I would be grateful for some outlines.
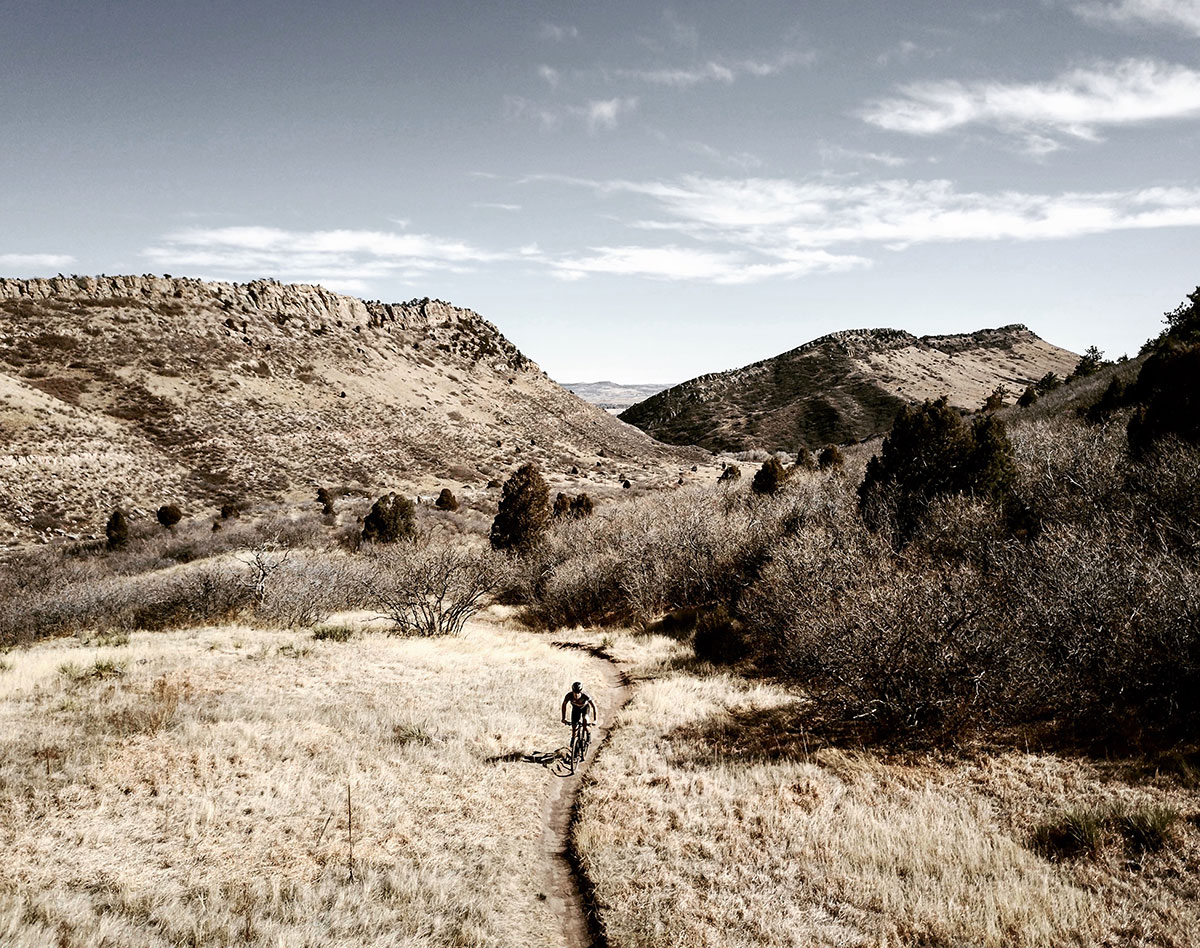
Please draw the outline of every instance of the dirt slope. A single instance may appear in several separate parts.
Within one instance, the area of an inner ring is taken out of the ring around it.
[[[62,277],[48,280],[0,280],[0,497],[0,539],[95,531],[116,504],[143,515],[170,501],[191,512],[229,500],[310,498],[317,485],[428,491],[447,485],[457,492],[479,490],[527,460],[538,460],[549,473],[623,464],[642,473],[637,484],[672,483],[694,461],[563,390],[478,314],[434,299],[389,305],[342,296],[319,287],[260,281],[242,285],[155,277]]]

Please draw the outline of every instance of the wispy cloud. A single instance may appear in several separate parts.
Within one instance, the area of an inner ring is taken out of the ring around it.
[[[49,271],[53,269],[56,273],[76,262],[76,258],[70,255],[37,253],[2,253],[0,257],[0,267],[20,272]]]
[[[570,39],[576,39],[580,36],[578,28],[572,25],[563,25],[547,22],[543,22],[539,28],[539,35],[542,39],[557,42],[561,42]]]
[[[482,209],[489,209],[507,211],[518,211],[522,209],[522,205],[518,204],[494,202],[475,202],[471,206]]]
[[[703,244],[737,247],[780,258],[803,251],[874,243],[896,250],[914,244],[951,241],[1068,239],[1120,230],[1200,225],[1200,187],[1159,187],[1122,191],[1040,194],[1011,191],[991,192],[958,191],[951,181],[894,179],[869,182],[748,178],[730,179],[687,176],[673,181],[607,181],[563,180],[593,189],[600,195],[626,194],[644,198],[658,214],[628,221],[633,227],[651,232],[675,232]]]
[[[695,154],[700,155],[722,165],[744,171],[750,171],[761,167],[763,163],[762,159],[756,155],[745,151],[730,153],[725,153],[714,147],[705,143],[697,141],[683,142],[684,147]]]
[[[688,281],[728,285],[741,285],[776,278],[796,277],[811,273],[844,271],[870,266],[871,260],[853,255],[837,255],[822,251],[803,251],[790,254],[785,258],[765,260],[759,255],[735,251],[721,252],[672,245],[660,247],[624,246],[591,248],[583,253],[545,261],[561,279],[574,280],[593,274],[633,276],[676,281]]]
[[[510,258],[507,254],[490,252],[463,242],[429,235],[360,230],[289,231],[260,225],[204,229],[188,229],[165,235],[157,245],[145,249],[141,256],[160,266],[216,274],[246,274],[322,283],[333,288],[361,292],[371,281],[386,277],[413,279],[434,271],[468,271],[478,266]]]
[[[936,51],[928,48],[909,40],[901,40],[886,49],[876,57],[876,64],[882,67],[890,65],[897,62],[906,63],[919,56],[923,58],[930,58],[935,55]]]
[[[853,149],[823,141],[818,144],[818,152],[822,160],[827,162],[838,161],[867,162],[893,168],[902,166],[908,163],[908,159],[889,152],[877,152]]]
[[[551,129],[558,125],[562,117],[560,113],[554,109],[521,96],[511,95],[505,95],[503,101],[503,109],[505,116],[511,119],[527,121],[531,121],[539,125],[544,129]]]
[[[569,113],[583,119],[590,134],[602,130],[616,129],[621,116],[635,111],[638,105],[638,97],[617,97],[610,99],[589,101],[585,106],[568,108]]]
[[[537,67],[537,75],[552,88],[557,88],[561,79],[561,73],[556,69],[546,64],[542,64]]]
[[[1120,62],[1073,70],[1045,83],[960,82],[950,81],[914,83],[900,87],[900,96],[871,102],[858,113],[863,120],[884,129],[918,135],[932,135],[974,124],[992,126],[1002,131],[1028,137],[1034,152],[1046,150],[1055,134],[1086,140],[1098,140],[1100,128],[1200,115],[1200,71],[1151,59],[1129,59]]]
[[[1118,2],[1086,2],[1073,4],[1072,8],[1075,13],[1085,19],[1095,22],[1104,22],[1126,25],[1144,23],[1168,27],[1182,28],[1196,35],[1200,35],[1200,0],[1118,0]]]
[[[796,65],[809,65],[815,61],[815,54],[810,52],[788,51],[772,57],[759,59],[736,59],[714,58],[704,62],[681,67],[660,67],[644,69],[626,69],[604,70],[604,76],[609,79],[618,78],[680,89],[686,89],[703,83],[712,82],[731,84],[743,76],[763,78],[776,75]]]

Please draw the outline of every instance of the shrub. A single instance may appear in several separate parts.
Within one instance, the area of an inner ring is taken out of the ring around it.
[[[800,470],[806,470],[811,471],[817,469],[818,464],[811,450],[806,445],[801,444],[797,452],[795,467]]]
[[[320,624],[313,629],[313,638],[318,641],[347,642],[354,636],[354,628],[345,624],[332,625],[328,624]]]
[[[944,396],[935,402],[926,401],[922,406],[902,408],[878,455],[871,458],[859,489],[860,509],[871,528],[893,527],[900,545],[912,539],[930,503],[937,497],[966,491],[982,498],[1005,500],[1010,494],[1015,475],[1013,452],[1004,423],[994,415],[981,416],[969,429]]]
[[[731,463],[724,468],[718,478],[718,483],[731,483],[741,478],[741,470],[739,466]]]
[[[105,530],[108,548],[113,551],[127,544],[129,537],[129,528],[128,521],[123,511],[118,508],[113,510],[107,522]]]
[[[716,664],[733,664],[745,658],[749,653],[743,625],[730,615],[726,606],[718,605],[710,609],[700,612],[696,619],[693,647],[696,658]]]
[[[818,457],[818,466],[820,470],[839,472],[844,469],[844,457],[839,447],[833,444],[828,444],[823,448]]]
[[[765,461],[752,480],[751,489],[756,495],[771,495],[776,493],[786,480],[787,474],[777,457],[772,456]]]
[[[481,600],[498,586],[504,575],[504,568],[494,555],[487,552],[418,544],[377,552],[370,557],[374,572],[365,582],[378,609],[392,622],[396,634],[423,636],[457,635],[471,616],[478,610]]]
[[[233,519],[239,517],[240,509],[234,502],[224,502],[220,509],[220,516],[222,520]]]
[[[1200,443],[1200,344],[1186,345],[1168,344],[1155,351],[1142,367],[1134,387],[1134,397],[1139,404],[1128,424],[1129,447],[1136,458],[1145,457],[1155,443],[1170,435],[1192,445]]]
[[[537,466],[531,462],[520,467],[504,484],[497,514],[493,521],[490,533],[490,542],[493,549],[505,551],[524,551],[537,544],[541,539],[546,529],[549,517],[549,490]]]
[[[1052,372],[1048,372],[1034,384],[1034,388],[1038,395],[1043,395],[1055,390],[1063,384],[1056,374]]]
[[[176,504],[166,504],[157,509],[156,516],[158,522],[169,529],[177,525],[181,520],[183,515],[181,510]]]
[[[982,411],[989,413],[997,411],[1004,406],[1004,401],[1009,393],[1006,387],[1001,383],[987,396],[981,408]]]
[[[333,498],[329,491],[323,487],[317,489],[316,501],[322,504],[322,514],[326,516],[331,516],[335,514],[335,510]]]
[[[1027,408],[1033,405],[1037,401],[1039,394],[1035,385],[1029,384],[1017,400],[1017,405],[1023,408]]]
[[[361,537],[363,541],[379,543],[392,543],[411,538],[415,535],[415,506],[410,499],[392,492],[377,499],[364,519]]]
[[[594,503],[588,494],[585,492],[577,495],[571,500],[569,513],[572,518],[579,519],[590,517],[594,511]]]
[[[448,488],[443,488],[439,494],[435,502],[435,507],[441,510],[454,511],[459,508],[459,503],[452,491]]]

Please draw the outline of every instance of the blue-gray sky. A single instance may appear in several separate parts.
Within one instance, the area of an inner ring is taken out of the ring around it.
[[[1200,278],[1200,0],[1016,0],[1008,5],[942,0],[832,0],[675,3],[613,2],[310,2],[132,0],[107,2],[0,2],[0,274],[153,272],[241,281],[270,276],[390,301],[430,295],[478,310],[559,380],[675,381],[769,356],[835,329],[886,326],[931,334],[1022,322],[1061,346],[1133,353]]]

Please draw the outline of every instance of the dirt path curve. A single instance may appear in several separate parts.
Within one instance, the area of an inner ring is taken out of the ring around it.
[[[596,728],[587,760],[573,775],[552,771],[553,784],[543,807],[543,848],[545,853],[547,905],[561,922],[565,948],[603,948],[604,940],[593,914],[588,911],[586,881],[580,875],[569,837],[583,775],[603,744],[615,715],[632,696],[632,687],[619,666],[599,650],[575,643],[553,643],[562,648],[579,648],[592,654],[593,658],[580,676],[598,708],[600,726]]]

